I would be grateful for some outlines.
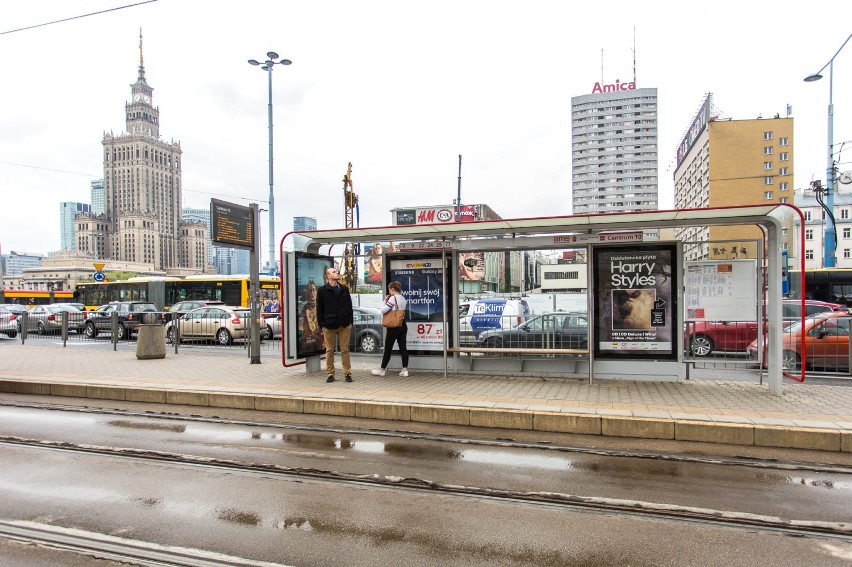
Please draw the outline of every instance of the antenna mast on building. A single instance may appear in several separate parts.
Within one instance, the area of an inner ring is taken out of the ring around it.
[[[601,83],[603,86],[604,82],[604,50],[602,47],[601,52]]]
[[[633,50],[633,80],[635,86],[637,83],[636,59],[636,29],[634,25]]]

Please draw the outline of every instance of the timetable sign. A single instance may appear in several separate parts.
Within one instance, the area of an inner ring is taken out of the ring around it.
[[[211,223],[211,238],[214,243],[221,244],[231,247],[250,250],[254,248],[255,238],[254,216],[251,208],[211,198],[211,211],[210,215]]]

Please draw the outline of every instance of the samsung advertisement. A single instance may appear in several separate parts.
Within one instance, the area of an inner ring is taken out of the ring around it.
[[[407,301],[406,323],[408,327],[407,346],[409,350],[442,353],[444,346],[444,336],[446,329],[444,318],[444,297],[442,285],[443,273],[441,256],[403,256],[389,255],[389,268],[387,282],[396,281],[401,283],[402,293]]]
[[[646,245],[593,247],[594,320],[596,324],[594,356],[601,359],[646,359],[675,360],[678,354],[673,341],[677,309],[677,249],[675,243],[659,243]]]

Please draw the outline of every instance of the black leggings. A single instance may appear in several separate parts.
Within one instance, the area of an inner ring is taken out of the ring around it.
[[[394,328],[387,328],[387,331],[384,346],[384,352],[381,365],[381,369],[386,369],[390,360],[394,341],[398,344],[402,360],[402,367],[407,369],[409,357],[406,344],[407,328],[405,322],[402,327]]]

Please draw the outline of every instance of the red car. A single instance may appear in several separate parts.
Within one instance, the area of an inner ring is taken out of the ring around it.
[[[698,321],[686,323],[685,328],[686,351],[688,355],[699,357],[705,357],[716,351],[739,352],[745,352],[751,343],[757,339],[758,333],[757,321]],[[809,316],[819,313],[841,311],[845,312],[845,307],[841,304],[810,300],[805,300],[805,316]],[[801,320],[801,300],[789,299],[783,300],[782,311],[783,320],[793,323]]]
[[[801,322],[796,322],[785,330],[782,338],[783,360],[783,368],[787,371],[799,369],[804,361],[806,368],[817,370],[837,370],[849,368],[849,351],[850,329],[852,325],[852,314],[845,312],[830,312],[817,314],[806,319],[803,327]],[[751,359],[757,361],[757,340],[748,345],[748,354]],[[804,353],[802,347],[802,336],[803,328],[805,337]],[[764,337],[764,351],[767,345]]]

